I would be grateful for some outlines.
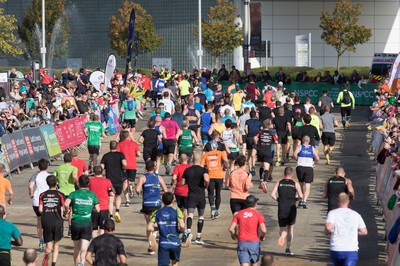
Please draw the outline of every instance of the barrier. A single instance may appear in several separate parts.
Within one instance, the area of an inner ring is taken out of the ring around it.
[[[1,137],[4,152],[1,160],[6,164],[6,168],[10,171],[15,170],[22,166],[36,162],[43,158],[49,159],[58,155],[63,151],[75,146],[81,145],[86,140],[86,136],[84,132],[84,125],[88,119],[87,115],[80,117],[65,121],[58,125],[52,125],[50,124],[34,128],[29,128],[16,131],[10,134],[6,134]]]
[[[312,103],[316,104],[322,95],[322,91],[325,90],[327,91],[329,96],[333,99],[335,105],[336,104],[336,100],[339,93],[342,89],[342,85],[338,84],[314,83],[307,83],[293,82],[289,84],[284,84],[284,87],[290,91],[288,92],[295,92],[300,98],[303,103],[308,96],[310,98]],[[349,91],[351,91],[355,97],[356,105],[371,105],[376,99],[376,95],[374,90],[378,88],[378,84],[362,84],[360,88],[357,84],[349,84]],[[263,91],[266,84],[265,82],[257,82],[256,84],[261,92]],[[227,82],[221,82],[221,83],[225,89],[230,84]],[[241,83],[240,86],[241,88],[245,88],[248,83]],[[258,101],[262,101],[262,95],[259,95]],[[270,85],[277,86],[277,83],[272,82]]]

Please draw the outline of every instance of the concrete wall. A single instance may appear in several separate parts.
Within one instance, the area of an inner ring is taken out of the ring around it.
[[[313,1],[303,1],[267,0],[265,1],[252,1],[252,3],[261,2],[262,6],[262,40],[271,40],[272,44],[271,52],[273,57],[269,59],[269,65],[280,65],[284,66],[295,65],[295,36],[301,34],[312,33],[312,67],[336,66],[336,51],[330,46],[326,45],[320,37],[322,32],[319,26],[321,11],[327,11],[332,12],[336,2],[331,0]],[[400,0],[395,0],[389,1],[372,0],[370,1],[352,1],[364,4],[360,23],[372,29],[373,34],[369,42],[365,44],[357,46],[357,53],[346,53],[342,56],[341,63],[342,66],[363,66],[370,65],[372,57],[374,52],[396,53],[400,52]],[[262,59],[261,65],[265,65],[265,59]]]

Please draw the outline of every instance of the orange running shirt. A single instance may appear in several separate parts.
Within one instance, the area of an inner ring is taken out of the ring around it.
[[[225,175],[225,174],[223,170],[222,162],[223,160],[227,160],[227,156],[225,151],[212,150],[212,151],[207,152],[202,156],[201,165],[203,165],[207,168],[210,179],[223,179]]]
[[[231,199],[240,199],[244,200],[249,196],[249,192],[246,188],[246,183],[249,177],[249,173],[243,169],[240,168],[235,170],[230,174],[229,180],[231,191],[230,195]]]
[[[6,191],[11,190],[11,184],[9,180],[3,177],[0,177],[0,203],[5,204],[6,202]]]

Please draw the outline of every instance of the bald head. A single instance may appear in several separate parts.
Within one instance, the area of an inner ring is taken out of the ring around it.
[[[343,192],[339,194],[338,199],[338,206],[341,208],[347,208],[349,204],[349,197],[347,193]]]
[[[34,249],[31,248],[27,249],[26,249],[23,255],[23,261],[25,264],[26,265],[37,265],[33,263],[35,263],[37,259],[37,253]]]
[[[188,159],[188,156],[186,154],[182,153],[179,157],[181,163],[187,163]]]
[[[339,176],[344,177],[345,175],[345,171],[343,167],[337,167],[335,171],[336,175]]]
[[[274,261],[274,256],[272,255],[267,255],[269,254],[265,255],[264,255],[261,260],[261,266],[276,266],[276,263]]]
[[[198,165],[200,165],[201,159],[201,154],[197,154],[199,153],[195,154],[194,153],[193,160],[193,164]]]

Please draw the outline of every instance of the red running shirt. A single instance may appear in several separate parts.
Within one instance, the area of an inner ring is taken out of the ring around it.
[[[118,144],[117,151],[123,153],[127,162],[127,169],[130,170],[137,170],[137,159],[136,155],[139,151],[139,147],[137,143],[129,138],[124,140]]]
[[[242,241],[259,242],[260,240],[258,234],[258,229],[260,224],[265,223],[264,216],[259,212],[255,210],[250,208],[245,208],[247,209],[242,210],[235,215],[232,221],[238,224],[238,241]]]
[[[73,157],[71,162],[70,164],[78,169],[78,179],[83,173],[84,172],[88,170],[88,169],[86,164],[84,160],[74,157]]]
[[[90,179],[89,188],[93,193],[95,193],[100,203],[100,210],[108,210],[108,197],[109,191],[112,189],[112,185],[110,180],[106,178],[100,177],[94,177]]]
[[[177,176],[177,180],[176,187],[174,193],[179,196],[187,197],[188,195],[188,185],[186,184],[182,186],[180,183],[182,179],[184,172],[187,168],[191,166],[190,164],[179,164],[175,166],[172,172],[172,175],[176,175]]]

